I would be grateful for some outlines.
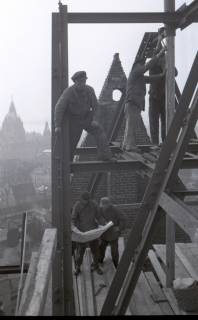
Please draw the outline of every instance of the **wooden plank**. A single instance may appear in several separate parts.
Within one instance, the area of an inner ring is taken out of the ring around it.
[[[166,277],[165,273],[160,264],[156,256],[155,252],[151,249],[150,249],[148,253],[148,256],[158,277],[163,287],[167,286],[166,285]]]
[[[158,303],[163,315],[173,315],[174,313],[168,302],[168,300],[164,293],[160,287],[153,273],[154,272],[145,272],[144,274],[152,291],[152,297],[154,300],[154,301]]]
[[[92,286],[93,296],[94,302],[93,300],[94,306],[94,313],[95,315],[99,315],[100,312],[106,295],[108,290],[108,288],[104,280],[104,279],[103,275],[100,275],[96,272],[92,272],[91,274]],[[91,254],[89,257],[89,265],[91,265]]]
[[[169,196],[168,194],[164,192],[161,196],[160,201],[160,205],[167,213],[190,237],[192,239],[195,232],[198,227],[198,220],[191,214],[190,209],[188,210],[187,206],[185,207],[182,205],[180,203],[177,199],[177,198],[173,196]]]
[[[88,298],[88,303],[89,315],[93,316],[98,314],[97,313],[96,304],[94,292],[93,273],[97,272],[95,270],[92,274],[91,269],[92,257],[91,250],[89,247],[86,251],[85,256],[86,275],[87,294]]]
[[[28,296],[28,292],[31,282],[34,281],[35,274],[36,270],[37,262],[38,264],[38,259],[39,255],[38,252],[33,252],[31,256],[30,264],[28,272],[26,278],[23,290],[19,307],[17,314],[18,315],[22,315],[24,306]]]
[[[181,261],[176,254],[175,261],[175,277],[188,277],[190,276],[188,272],[185,267]],[[155,245],[153,246],[156,252],[156,255],[162,260],[165,267],[166,269],[166,262],[165,249],[165,245]]]
[[[198,274],[197,270],[198,262],[198,247],[195,249],[197,249],[195,252],[196,255],[194,256],[192,251],[193,251],[191,244],[189,246],[184,244],[176,244],[176,253],[188,271],[191,277],[197,280],[198,280]]]
[[[74,296],[75,310],[75,314],[76,316],[80,316],[82,315],[81,312],[81,305],[80,301],[81,297],[79,294],[79,289],[77,285],[77,279],[75,275],[74,274],[73,272],[73,286]],[[72,267],[73,271],[75,270],[75,266],[73,258],[72,260]]]
[[[84,282],[84,278],[82,273],[80,274],[76,277],[76,281],[78,289],[79,297],[80,307],[80,311],[82,316],[86,316],[87,314],[86,296],[85,291]]]
[[[28,300],[25,301],[23,307],[22,305],[22,310],[21,314],[25,316],[35,316],[42,315],[45,304],[50,277],[53,258],[55,253],[56,245],[56,239],[57,233],[56,229],[46,229],[42,240],[39,252],[38,262],[36,266],[35,275],[33,280],[29,283],[28,294],[27,293]]]
[[[96,314],[96,312],[94,304],[94,293],[92,283],[92,278],[90,270],[91,264],[91,259],[90,261],[91,253],[89,248],[87,248],[84,256],[83,261],[81,268],[81,273],[76,277],[77,288],[79,299],[80,308],[80,312],[82,316],[92,316]]]
[[[163,291],[169,302],[171,306],[171,307],[176,315],[184,315],[186,314],[183,310],[182,311],[179,307],[176,299],[171,288],[162,288]]]
[[[56,263],[53,263],[52,280],[52,289],[53,311],[53,316],[61,316],[64,314],[63,295],[64,297],[62,282],[63,275],[62,260],[62,252],[61,248],[63,247],[62,239],[61,226],[64,224],[60,222],[62,221],[61,213],[61,208],[62,204],[61,195],[59,192],[59,188],[60,182],[59,178],[60,174],[60,160],[56,159],[59,156],[57,148],[57,138],[55,132],[55,121],[54,123],[55,106],[61,93],[60,63],[59,40],[59,22],[59,13],[52,13],[52,51],[51,82],[51,144],[52,148],[51,159],[51,175],[52,197],[51,199],[52,203],[52,225],[57,228],[57,243],[58,245],[55,258]]]
[[[104,302],[110,286],[116,272],[116,270],[114,265],[112,262],[110,247],[108,245],[106,252],[105,258],[103,266],[103,278],[106,285],[107,289],[103,291],[104,295]],[[123,237],[120,237],[118,243],[119,255],[121,259],[122,254],[124,250],[124,241]],[[131,307],[127,308],[126,315],[131,315],[132,313],[130,308]],[[106,295],[105,293],[106,290]]]
[[[175,36],[175,31],[174,27],[168,24],[166,26],[167,30],[166,47],[167,45],[166,58],[166,69],[167,67],[166,76],[165,91],[166,99],[165,97],[166,113],[166,133],[168,132],[172,122],[174,116],[175,110]],[[170,216],[166,215],[166,259],[167,263],[166,282],[167,286],[171,288],[175,275],[175,223]],[[175,0],[164,0],[164,11],[174,13],[175,11]]]
[[[132,310],[133,314],[138,315],[163,315],[162,311],[157,303],[156,304],[152,298],[152,292],[144,275],[142,271],[138,280],[137,285],[135,289],[130,303],[132,303]]]

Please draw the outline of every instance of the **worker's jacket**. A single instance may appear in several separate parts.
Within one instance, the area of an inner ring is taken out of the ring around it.
[[[64,115],[66,111],[74,115],[82,117],[85,117],[87,113],[91,112],[95,114],[97,107],[98,104],[96,96],[94,90],[91,86],[85,85],[85,87],[81,90],[78,89],[75,84],[65,89],[59,99],[55,107],[55,127],[61,127],[62,122]]]
[[[106,224],[104,219],[100,214],[98,206],[96,202],[92,200],[87,201],[81,200],[76,202],[73,208],[72,213],[72,225],[78,228],[80,231],[85,232],[94,229],[98,227],[98,225],[102,225]]]
[[[102,240],[108,241],[112,241],[116,239],[120,236],[120,232],[124,229],[124,222],[123,213],[113,205],[110,205],[107,209],[100,208],[100,213],[108,224],[109,221],[112,221],[114,225],[105,232],[101,237]]]
[[[153,66],[153,65],[157,63],[157,58],[153,57],[146,65],[138,63],[134,64],[130,73],[127,81],[126,96],[126,103],[128,102],[132,102],[132,104],[136,105],[140,110],[144,110],[145,108],[145,103],[146,87],[146,83],[150,83],[150,76],[146,76],[143,74]]]

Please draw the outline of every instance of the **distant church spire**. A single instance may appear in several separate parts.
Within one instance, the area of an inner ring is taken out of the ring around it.
[[[20,118],[17,114],[14,102],[12,97],[12,99],[10,103],[9,110],[3,121],[2,126],[2,133],[4,138],[7,143],[12,143],[16,142],[21,143],[24,141],[25,141],[25,131],[23,125],[23,123]]]
[[[9,113],[13,113],[17,118],[17,115],[15,105],[12,97],[9,109]]]
[[[48,122],[46,120],[45,125],[45,127],[43,132],[43,136],[50,136],[51,134]]]

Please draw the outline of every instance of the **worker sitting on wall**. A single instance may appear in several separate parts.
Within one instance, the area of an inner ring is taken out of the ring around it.
[[[86,191],[82,193],[80,200],[75,203],[73,208],[72,215],[72,225],[77,228],[82,232],[85,232],[96,228],[100,225],[104,225],[107,223],[104,219],[100,214],[98,205],[95,201],[91,199],[90,193]],[[96,270],[98,274],[102,274],[103,272],[99,266],[99,243],[98,239],[93,240],[88,243],[77,243],[76,250],[76,259],[75,264],[76,266],[75,275],[77,275],[81,272],[80,268],[82,264],[85,251],[87,246],[89,246],[91,250],[93,258],[93,262],[91,266],[91,271]]]
[[[111,252],[112,260],[114,264],[115,268],[117,268],[119,260],[118,241],[120,234],[120,233],[124,228],[124,224],[123,213],[117,208],[113,205],[108,197],[104,197],[102,198],[101,198],[99,206],[100,206],[100,213],[104,218],[107,222],[112,221],[114,225],[105,232],[103,234],[101,237],[100,252],[100,257],[99,262],[102,263],[104,259],[107,246],[110,245],[111,249]]]
[[[153,57],[150,61],[146,63],[146,57],[141,56],[136,58],[131,71],[127,82],[126,95],[125,114],[126,120],[126,124],[123,143],[123,150],[130,151],[139,152],[137,145],[137,137],[138,129],[142,120],[141,115],[141,111],[144,111],[145,107],[146,83],[150,83],[151,77],[153,76],[147,76],[143,74],[150,69],[154,65],[158,62],[159,58],[164,54],[165,48],[161,48],[163,49]]]
[[[57,134],[61,132],[61,128],[63,124],[63,120],[64,116],[69,117],[69,125],[70,147],[70,156],[72,160],[75,153],[75,149],[80,138],[82,133],[83,129],[94,136],[97,145],[98,151],[98,160],[107,161],[117,161],[112,155],[110,148],[107,142],[107,138],[103,129],[95,119],[96,113],[98,106],[98,102],[95,93],[94,89],[90,86],[86,84],[87,76],[85,71],[77,71],[72,77],[74,84],[64,90],[57,103],[55,107],[55,131]]]

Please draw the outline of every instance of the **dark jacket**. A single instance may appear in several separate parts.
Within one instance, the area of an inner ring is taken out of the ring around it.
[[[81,231],[84,232],[97,228],[99,224],[102,225],[106,224],[104,219],[100,214],[99,209],[97,203],[93,200],[85,201],[81,200],[76,202],[73,208],[72,213],[72,224],[76,227]]]
[[[116,239],[120,236],[120,232],[124,229],[124,222],[123,213],[113,205],[112,205],[110,206],[104,210],[101,207],[100,209],[100,213],[104,218],[106,221],[107,222],[112,221],[114,224],[111,228],[106,231],[100,238],[106,241],[111,241]]]
[[[94,90],[91,86],[85,85],[84,89],[80,91],[77,89],[75,84],[65,89],[59,99],[55,107],[55,127],[61,127],[62,122],[64,115],[66,111],[72,114],[77,116],[84,117],[88,112],[92,112],[94,113],[96,112],[98,103],[97,100]]]
[[[126,98],[126,102],[131,102],[133,103],[142,110],[146,109],[145,108],[145,103],[146,87],[146,83],[150,83],[150,78],[149,76],[145,76],[144,73],[148,70],[154,65],[156,64],[158,59],[154,56],[146,65],[137,63],[133,65],[132,69],[129,75],[128,82],[127,80]]]

